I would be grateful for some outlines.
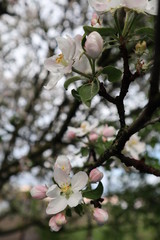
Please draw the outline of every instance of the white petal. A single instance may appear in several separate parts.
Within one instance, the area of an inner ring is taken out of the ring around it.
[[[46,211],[47,214],[56,214],[62,211],[66,208],[67,204],[67,200],[64,196],[60,196],[55,199],[51,200],[51,202],[49,203],[47,208]]]
[[[71,165],[69,160],[66,156],[62,155],[59,155],[61,156],[57,156],[59,157],[57,158],[55,163],[54,168],[59,168],[68,174],[70,174],[71,169]]]
[[[86,185],[88,181],[88,176],[85,172],[79,171],[81,172],[76,173],[73,177],[71,181],[72,189],[74,192],[77,191],[78,191],[84,188]]]
[[[58,46],[62,52],[66,61],[73,59],[75,52],[76,45],[74,40],[68,36],[66,38],[62,37],[57,37],[56,39],[58,43]]]
[[[63,72],[64,66],[60,64],[57,64],[56,62],[56,58],[59,57],[55,55],[45,60],[44,65],[45,68],[49,71],[53,73],[57,73],[59,71]]]
[[[75,207],[76,206],[81,202],[82,198],[82,194],[79,192],[75,192],[77,193],[73,193],[68,200],[68,205],[71,207]]]
[[[60,190],[55,183],[54,185],[53,185],[49,188],[48,189],[46,193],[47,196],[51,198],[58,198],[56,197],[60,195]]]
[[[48,84],[43,87],[47,90],[49,90],[55,87],[58,82],[63,76],[62,74],[57,74],[59,73],[52,75],[51,80],[48,81],[50,82],[46,83]]]
[[[53,176],[54,176],[54,179],[56,182],[60,187],[64,185],[70,185],[70,178],[67,173],[66,173],[59,168],[55,168]]]

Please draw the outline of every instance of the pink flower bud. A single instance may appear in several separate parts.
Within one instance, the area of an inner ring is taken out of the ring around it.
[[[93,214],[94,219],[98,222],[96,223],[103,224],[108,220],[108,213],[102,209],[98,208],[95,208]]]
[[[106,137],[112,137],[115,133],[115,128],[111,126],[112,127],[108,127],[108,125],[106,125],[103,130],[103,136]]]
[[[98,139],[98,135],[95,133],[90,133],[89,138],[90,141],[93,142],[97,140]]]
[[[85,49],[88,56],[94,59],[98,58],[98,57],[101,53],[103,49],[103,40],[101,36],[98,32],[94,31],[93,32],[89,34],[85,43]]]
[[[96,12],[94,13],[93,13],[91,21],[91,25],[94,26],[98,23],[99,25],[99,17]]]
[[[55,216],[54,216],[50,219],[49,224],[49,225],[52,231],[58,232],[61,228],[62,226],[57,225],[55,221]]]
[[[30,192],[32,197],[36,199],[43,199],[47,197],[46,194],[47,189],[48,191],[47,187],[40,185],[33,187]]]
[[[69,140],[71,140],[75,139],[76,135],[73,131],[68,131],[67,135]]]
[[[93,183],[99,182],[103,177],[103,173],[101,172],[96,168],[92,170],[89,175],[90,181]]]
[[[67,222],[65,215],[62,213],[58,213],[55,217],[55,221],[58,226],[60,226],[66,224]]]

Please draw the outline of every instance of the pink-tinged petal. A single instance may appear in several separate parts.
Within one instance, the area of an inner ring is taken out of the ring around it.
[[[85,172],[79,171],[81,172],[76,173],[73,177],[71,181],[72,190],[75,192],[76,191],[78,191],[84,188],[86,185],[88,181],[88,176]]]
[[[46,211],[47,214],[56,214],[62,211],[66,208],[67,204],[67,200],[64,196],[61,196],[57,197],[57,198],[50,201],[50,203],[49,203],[47,208]]]
[[[79,205],[82,199],[82,194],[79,192],[75,192],[77,193],[73,193],[68,200],[68,204],[70,207],[74,207],[78,205],[78,203]]]
[[[32,197],[36,199],[44,199],[46,197],[47,187],[40,185],[33,187],[30,192]]]
[[[66,217],[65,217],[64,213],[59,213],[54,216],[55,221],[58,226],[61,226],[67,223]]]
[[[89,177],[91,182],[94,183],[101,181],[101,180],[103,177],[103,173],[98,170],[100,169],[96,168],[94,169],[90,172]]]
[[[55,184],[51,186],[46,193],[47,196],[51,198],[58,198],[56,197],[60,195],[60,190],[57,186],[56,184]]]
[[[70,178],[67,173],[66,173],[62,170],[59,168],[55,168],[53,176],[54,176],[54,179],[59,186],[62,187],[64,185],[70,185]]]
[[[50,227],[52,232],[53,231],[58,232],[60,230],[62,226],[56,224],[55,220],[55,216],[54,216],[50,219],[49,224]]]
[[[103,224],[108,220],[108,213],[102,209],[98,208],[95,208],[93,214],[93,218],[98,222],[96,223]]]

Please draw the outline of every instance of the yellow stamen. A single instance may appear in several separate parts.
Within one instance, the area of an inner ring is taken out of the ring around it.
[[[87,125],[86,123],[82,123],[80,127],[84,130],[86,129]]]
[[[71,189],[70,185],[66,184],[63,184],[63,186],[61,186],[61,190],[63,193],[67,193],[69,189],[70,190]]]
[[[63,61],[63,57],[64,57],[62,53],[61,54],[60,53],[56,59],[56,63],[58,64],[62,62]]]

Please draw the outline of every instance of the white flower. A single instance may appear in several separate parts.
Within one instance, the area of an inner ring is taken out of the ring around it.
[[[45,61],[44,65],[47,70],[53,73],[53,77],[47,85],[48,86],[45,86],[46,89],[50,89],[54,87],[57,83],[64,75],[64,74],[71,73],[72,69],[72,66],[74,62],[74,58],[76,51],[76,44],[75,40],[68,36],[65,38],[63,37],[59,37],[55,40],[57,40],[58,46],[61,51],[62,52],[58,55],[55,55],[45,60]]]
[[[88,0],[89,4],[98,12],[104,12],[111,11],[111,12],[116,10],[118,8],[122,7],[126,7],[130,9],[136,10],[138,12],[146,12],[150,14],[155,15],[157,14],[158,4],[158,0],[121,0]]]
[[[150,0],[152,1],[148,1],[145,11],[146,12],[149,14],[154,15],[156,15],[158,11],[158,0]]]
[[[92,7],[96,10],[94,11],[100,12],[113,11],[117,9],[118,8],[123,6],[123,0],[88,0],[89,3],[91,7]]]
[[[52,198],[46,210],[47,214],[56,214],[64,210],[67,206],[71,207],[71,208],[76,206],[81,203],[82,199],[82,195],[81,191],[86,185],[88,181],[88,177],[86,173],[82,171],[81,171],[77,173],[71,178],[69,177],[67,173],[58,168],[57,167],[54,172],[54,179],[57,184],[52,185],[48,190],[46,194],[48,197]]]
[[[65,172],[65,173],[70,174],[71,169],[71,165],[69,160],[66,156],[62,155],[60,155],[56,160],[54,167],[54,169],[59,168]]]
[[[90,72],[90,65],[88,60],[85,54],[84,53],[83,55],[84,51],[81,44],[82,40],[82,36],[78,34],[79,35],[76,35],[74,39],[75,39],[76,47],[75,57],[75,61],[73,65],[74,68],[84,73],[86,73]]]
[[[152,15],[156,15],[157,14],[158,4],[158,0],[150,0],[152,1],[144,0],[124,0],[124,6],[130,9],[133,9],[139,12],[145,12]]]
[[[146,147],[145,143],[140,141],[140,137],[136,134],[135,134],[131,136],[129,140],[129,141],[126,142],[123,152],[126,153],[126,152],[129,153],[130,156],[138,160],[139,158],[139,154],[143,153],[144,151],[145,153]]]
[[[86,121],[82,122],[79,128],[69,127],[68,126],[68,131],[72,131],[77,137],[82,137],[86,135],[86,134],[90,132],[94,129],[95,129],[98,124],[98,122],[97,122],[92,125],[90,123]]]

